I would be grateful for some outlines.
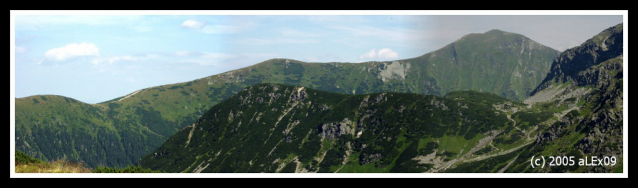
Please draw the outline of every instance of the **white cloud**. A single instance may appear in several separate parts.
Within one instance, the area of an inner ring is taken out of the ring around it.
[[[112,57],[108,59],[109,64],[111,64],[115,62],[124,60],[129,61],[137,61],[138,59],[132,56],[128,55],[124,56],[120,56]]]
[[[338,55],[331,53],[322,53],[312,56],[307,56],[301,59],[304,61],[309,62],[341,62],[342,60],[342,58]]]
[[[171,62],[182,63],[193,63],[198,64],[203,66],[216,65],[226,62],[233,59],[237,57],[237,55],[222,53],[207,52],[187,51],[177,51],[170,55],[172,56],[178,58]]]
[[[206,23],[194,20],[186,20],[179,26],[186,28],[197,29],[201,29],[205,24]]]
[[[193,56],[198,56],[204,54],[200,52],[189,51],[185,51],[185,50],[183,51],[177,51],[173,54],[176,56],[182,57]]]
[[[22,47],[15,47],[15,53],[22,53],[26,52],[26,48]]]
[[[292,38],[241,38],[243,39],[238,39],[237,42],[241,44],[252,45],[263,45],[282,44],[304,44],[319,43],[319,39],[312,39]]]
[[[236,55],[220,53],[209,53],[207,52],[200,56],[204,59],[214,59],[219,60],[224,59],[235,58],[236,56]]]
[[[134,65],[132,66],[126,66],[123,68],[128,69],[139,69],[143,67]]]
[[[377,50],[373,49],[364,54],[359,57],[361,59],[371,59],[376,57],[376,51]]]
[[[90,61],[92,62],[91,63],[95,65],[99,64],[104,61],[101,59],[94,59]],[[41,62],[37,63],[40,64],[41,64]]]
[[[320,30],[314,29],[310,31],[305,31],[291,28],[287,27],[285,27],[277,29],[280,35],[283,36],[289,37],[308,38],[314,38],[323,36],[328,35],[322,31],[324,30]]]
[[[202,32],[206,34],[215,34],[232,33],[236,33],[253,27],[257,26],[257,24],[252,22],[242,22],[242,23],[238,25],[226,24],[221,24],[209,25],[205,22],[194,20],[190,19],[192,20],[187,20],[182,23],[180,27],[194,29]]]
[[[398,57],[398,53],[388,48],[382,48],[384,49],[380,49],[377,53],[377,57],[379,58],[386,59],[392,58],[396,58]]]
[[[313,15],[308,17],[308,21],[319,23],[325,23],[334,24],[335,22],[346,23],[350,24],[353,23],[366,23],[371,21],[365,18],[365,16],[353,15]]]
[[[152,31],[152,28],[148,26],[133,26],[132,29],[138,32],[147,32]]]
[[[97,58],[92,60],[91,63],[96,65],[99,64],[107,62],[110,64],[112,64],[119,61],[138,61],[139,59],[135,57],[128,55],[124,55],[126,56],[115,56],[107,58]]]
[[[411,29],[407,28],[391,27],[384,27],[384,28],[369,26],[343,26],[339,25],[337,26],[329,26],[329,28],[337,30],[344,31],[353,35],[357,37],[371,37],[376,40],[381,40],[392,41],[393,43],[402,42],[406,42],[413,43],[416,41],[420,41],[433,39],[432,34],[425,30]]]
[[[136,83],[137,81],[135,78],[131,77],[127,77],[125,80],[130,83]]]
[[[234,33],[238,31],[239,29],[238,27],[227,25],[206,25],[200,30],[203,32],[207,34],[211,34],[228,33]]]
[[[86,43],[76,44],[78,43],[73,43],[62,47],[50,49],[44,54],[47,59],[58,61],[65,61],[76,57],[87,56],[99,56],[99,50],[94,44]]]
[[[19,15],[15,16],[16,28],[28,30],[32,30],[45,29],[49,26],[60,25],[87,25],[92,26],[115,25],[125,23],[133,23],[138,22],[143,19],[143,15],[88,15],[90,14],[82,15],[45,15]]]
[[[177,56],[189,56],[189,51],[176,51],[175,54]]]
[[[359,59],[372,59],[376,58],[383,59],[387,59],[398,58],[398,53],[389,48],[384,48],[382,49],[378,49],[380,50],[373,49],[359,56]]]
[[[318,58],[314,57],[305,57],[304,60],[308,62],[317,62],[320,60]]]
[[[196,55],[192,54],[188,56],[182,57],[173,62],[180,63],[193,63],[198,64],[202,66],[211,66],[219,68],[218,70],[232,70],[241,68],[255,64],[264,61],[268,59],[274,58],[279,56],[278,54],[268,53],[247,53],[231,54],[227,53],[207,52],[195,52],[200,55]]]

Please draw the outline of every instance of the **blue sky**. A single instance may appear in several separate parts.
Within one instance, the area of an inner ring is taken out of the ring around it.
[[[608,16],[600,15],[578,16],[572,15],[537,16],[487,15],[383,15],[383,11],[375,15],[314,15],[310,12],[299,15],[193,15],[187,12],[166,12],[162,14],[139,12],[99,12],[99,14],[68,12],[15,11],[10,15],[14,25],[13,43],[15,72],[15,98],[41,94],[50,94],[66,96],[90,103],[96,103],[122,96],[143,88],[192,80],[252,65],[273,58],[289,58],[309,62],[359,62],[403,59],[419,56],[438,49],[469,33],[480,33],[495,29],[522,34],[540,43],[561,51],[579,45],[587,39],[607,28],[623,22],[623,15]]]

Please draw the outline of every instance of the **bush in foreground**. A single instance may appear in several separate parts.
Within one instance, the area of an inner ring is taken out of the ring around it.
[[[115,168],[106,167],[102,167],[98,166],[97,168],[92,171],[92,173],[164,173],[160,171],[155,171],[150,169],[139,167],[141,166],[134,166],[130,165],[125,168],[121,169]]]
[[[94,169],[87,168],[82,162],[78,163],[71,161],[63,159],[59,159],[55,161],[45,162],[39,159],[30,156],[20,151],[15,151],[15,172],[18,173],[163,173],[160,171],[155,171],[137,166],[128,166],[122,169],[106,167],[98,167]]]

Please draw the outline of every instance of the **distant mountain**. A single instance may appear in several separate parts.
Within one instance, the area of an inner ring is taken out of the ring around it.
[[[150,118],[146,119],[144,114],[128,114],[120,119],[114,117],[116,113],[117,103],[113,103],[108,106],[87,104],[67,97],[46,95],[16,99],[15,104],[16,140],[16,149],[21,150],[34,157],[49,161],[65,158],[69,160],[82,161],[93,168],[99,165],[112,167],[117,166],[123,167],[127,164],[132,164],[139,160],[139,156],[147,154],[149,150],[155,149],[159,144],[165,140],[162,136],[150,130],[147,125],[154,122],[140,124],[125,119],[141,119],[148,122]],[[142,112],[142,108],[136,110]]]
[[[431,172],[445,170],[459,161],[499,153],[491,151],[493,147],[507,150],[519,148],[534,141],[524,131],[531,132],[532,126],[517,125],[515,120],[509,119],[510,109],[524,108],[524,104],[506,99],[493,94],[470,91],[449,92],[445,97],[429,95],[398,93],[383,93],[352,95],[332,93],[303,87],[273,84],[259,84],[247,88],[208,110],[200,119],[171,136],[163,145],[143,158],[139,163],[142,167],[169,172]],[[552,116],[529,113],[534,119],[545,120]]]
[[[492,30],[482,34],[469,34],[443,48],[415,59],[419,62],[424,62],[427,75],[435,79],[442,95],[450,91],[467,90],[473,90],[493,93],[510,99],[522,101],[529,96],[531,92],[544,78],[552,62],[559,52],[536,42],[522,35],[496,30]]]
[[[53,159],[65,157],[76,160],[82,160],[92,167],[102,164],[115,167],[123,167],[132,163],[157,147],[170,136],[184,127],[190,125],[210,108],[249,86],[261,83],[274,83],[301,86],[330,92],[356,94],[391,92],[426,94],[442,96],[452,91],[461,90],[474,90],[493,93],[511,99],[522,101],[542,79],[549,69],[550,63],[557,55],[557,51],[537,43],[522,35],[495,30],[480,34],[470,34],[436,51],[414,58],[394,61],[355,63],[308,63],[287,59],[273,59],[251,66],[188,82],[153,87],[139,90],[128,95],[98,104],[86,104],[78,101],[70,106],[61,98],[49,103],[41,98],[58,98],[54,96],[35,96],[16,99],[16,147],[28,154],[43,159]],[[49,135],[45,136],[34,136],[41,133]],[[49,145],[59,143],[54,148]]]

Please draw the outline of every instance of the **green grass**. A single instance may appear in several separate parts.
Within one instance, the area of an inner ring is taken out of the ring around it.
[[[375,163],[373,162],[369,163],[365,165],[360,165],[358,155],[359,157],[359,153],[353,153],[349,158],[349,162],[344,165],[343,166],[339,172],[340,173],[385,173],[389,172],[392,167],[392,165],[387,166],[382,168],[379,168],[375,167]]]
[[[469,172],[478,173],[494,173],[503,168],[509,162],[515,157],[519,155],[522,151],[515,151],[510,153],[478,161],[471,162],[465,163],[455,164],[455,166],[445,171],[447,173],[471,173]]]
[[[528,139],[525,137],[519,140],[518,140],[511,144],[492,144],[496,147],[500,149],[500,150],[497,151],[504,150],[509,150],[517,147],[526,143],[527,143],[526,139]],[[488,145],[487,147],[492,147]]]
[[[623,173],[623,164],[621,160],[616,166],[617,166],[615,170],[614,169],[613,173]]]
[[[443,154],[442,152],[444,151],[448,153],[452,152],[458,154],[454,156],[461,156],[468,152],[472,147],[476,146],[476,145],[480,139],[484,138],[484,134],[480,133],[473,138],[467,141],[464,137],[460,136],[452,136],[446,135],[436,140],[439,140],[439,145],[437,155],[439,154]]]
[[[586,136],[586,133],[574,132],[573,132],[565,136],[562,136],[558,139],[554,141],[547,147],[543,150],[542,154],[547,156],[552,155],[556,155],[573,149],[574,144],[575,144],[580,140]]]
[[[419,143],[417,149],[421,149],[426,147],[427,143],[435,141],[436,139],[429,137],[427,138],[425,138],[419,139]]]
[[[586,100],[581,98],[578,102],[577,105],[579,107],[581,107],[585,104]]]

